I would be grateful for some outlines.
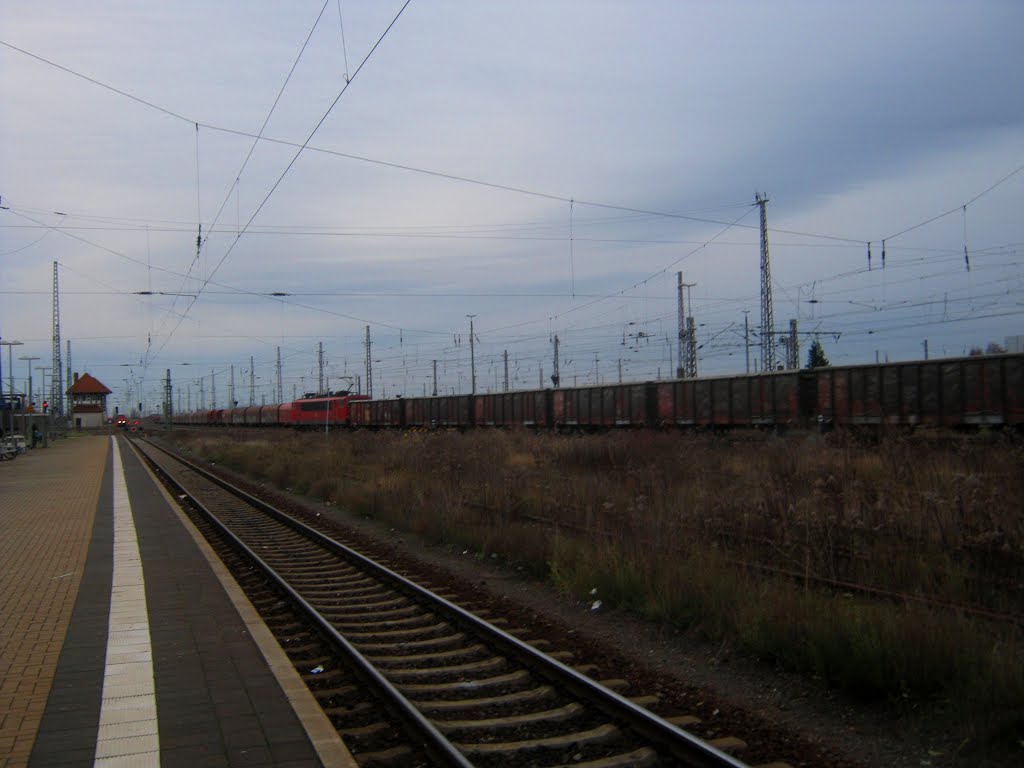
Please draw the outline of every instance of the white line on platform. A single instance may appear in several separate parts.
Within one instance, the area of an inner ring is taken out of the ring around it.
[[[113,575],[106,660],[99,729],[94,766],[105,768],[127,765],[160,768],[158,724],[152,656],[143,570],[122,461],[116,437],[112,437],[114,541]]]

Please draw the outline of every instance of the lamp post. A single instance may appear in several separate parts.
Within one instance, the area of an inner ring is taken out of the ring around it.
[[[28,411],[34,412],[34,404],[32,398],[32,362],[41,358],[37,356],[20,356],[19,360],[28,361],[28,401],[26,409]]]

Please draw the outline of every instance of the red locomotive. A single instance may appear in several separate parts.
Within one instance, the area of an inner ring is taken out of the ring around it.
[[[296,401],[281,407],[289,410],[289,422],[293,427],[301,429],[326,429],[332,426],[348,426],[350,419],[350,406],[353,401],[368,400],[368,396],[337,393],[329,396],[319,397],[309,397]]]

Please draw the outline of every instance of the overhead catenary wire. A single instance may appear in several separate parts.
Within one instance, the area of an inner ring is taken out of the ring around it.
[[[354,321],[363,324],[370,324],[381,328],[398,329],[399,325],[393,325],[385,321],[373,320],[362,317],[297,302],[286,302],[287,294],[277,294],[232,287],[209,279],[206,283],[220,287],[233,294],[244,295],[286,303],[295,307]],[[57,232],[75,240],[141,266],[147,266],[145,261],[128,255],[74,234],[36,220],[12,210],[11,213],[36,222],[42,226],[47,226]],[[164,267],[152,266],[154,270],[176,277],[185,277],[182,273]],[[447,335],[447,331],[420,329],[421,333]],[[176,315],[181,319],[185,319],[185,313]],[[128,292],[135,296],[140,292]],[[174,293],[168,293],[164,295],[181,295]]]
[[[573,209],[574,207],[572,199],[570,199],[569,232],[569,249],[570,261],[571,283],[571,292],[574,299],[575,297],[575,281],[574,258],[574,243],[573,220]]]
[[[191,124],[199,125],[209,130],[226,133],[299,149],[300,153],[306,150],[376,165],[524,195],[566,203],[573,199],[564,195],[510,185],[399,163],[380,160],[315,146],[309,146],[310,137],[302,143],[271,137],[247,131],[220,126],[186,117],[64,66],[1,40],[0,44],[103,88]],[[667,211],[657,211],[604,202],[575,199],[576,204],[631,213],[683,220],[716,225],[726,225],[727,221]],[[771,231],[798,236],[852,243],[863,243],[862,239],[776,228]],[[346,82],[346,87],[373,53],[373,49]],[[395,23],[411,0],[407,0],[389,26]],[[739,225],[746,228],[759,229],[752,225]],[[373,48],[380,44],[379,39]]]
[[[256,147],[286,88],[330,0],[325,0],[290,69],[274,100],[237,173],[234,184],[229,188],[212,221],[205,240],[202,236],[201,206],[199,199],[199,122],[196,123],[197,204],[197,212],[198,232],[196,242],[196,258],[183,279],[180,291],[184,291],[193,269],[197,264],[203,244],[209,239],[210,233],[216,226],[230,198],[232,191],[236,191],[236,214],[239,212],[237,191],[240,184],[240,180]],[[236,216],[236,239],[241,236],[241,230],[238,226],[240,218]],[[176,300],[172,305],[172,309],[176,304]]]
[[[337,0],[338,15],[341,41],[344,64],[344,71],[343,75],[346,82],[347,83],[349,79],[349,66],[347,54],[347,48],[345,38],[344,23],[341,5],[341,0]]]
[[[706,247],[712,242],[737,224],[750,213],[750,208],[741,214],[734,222],[729,223],[721,230],[706,241],[684,255],[678,258],[651,274],[627,287],[598,298],[579,306],[570,308],[565,311],[551,316],[548,320],[553,320],[564,316],[570,313],[587,308],[595,304],[615,297],[637,288],[658,276],[667,272],[678,264]],[[524,325],[519,323],[505,328]]]
[[[32,247],[40,242],[54,231],[55,227],[53,228],[48,228],[35,240],[12,250],[0,253],[0,256],[7,256],[16,254]],[[9,206],[4,209],[10,210]]]
[[[53,67],[73,76],[84,80],[92,84],[187,123],[193,124],[197,121],[167,108],[96,79],[3,40],[0,40],[0,45]]]
[[[967,242],[967,204],[963,204],[963,252],[966,271],[970,273],[970,263]]]
[[[482,240],[542,242],[564,242],[564,236],[546,236],[515,234],[487,234],[488,230],[499,231],[518,228],[537,229],[557,229],[557,224],[535,222],[466,225],[400,226],[364,226],[358,230],[348,231],[313,225],[253,225],[246,231],[247,235],[317,237],[424,239]],[[192,231],[192,222],[151,219],[147,220],[73,213],[58,213],[72,219],[106,221],[123,224],[117,226],[111,225],[60,224],[63,231],[138,232],[171,233]],[[751,241],[727,240],[708,241],[661,238],[621,237],[582,237],[576,234],[574,240],[580,242],[606,244],[741,246],[756,244]],[[842,243],[813,243],[789,241],[775,241],[776,246],[790,248],[836,249],[852,249],[858,245]],[[942,254],[954,252],[962,256],[962,249],[936,246],[906,246],[901,246],[901,251]],[[52,225],[41,223],[27,224],[0,224],[0,229],[49,229]],[[222,233],[237,236],[238,228],[223,227],[215,230],[208,228],[207,232],[211,237]],[[4,209],[49,214],[49,210],[23,206],[4,206]],[[1006,243],[996,247],[1022,247],[1024,243]],[[590,223],[603,223],[617,219],[594,219]],[[451,230],[456,227],[461,231],[426,231],[431,230]]]
[[[213,227],[209,228],[207,234],[207,238],[213,231]],[[965,258],[966,256],[966,230],[965,233],[965,238],[964,236],[965,244]],[[582,243],[586,239],[582,238],[576,238],[575,236],[571,239],[580,239]],[[858,241],[858,247],[862,247],[863,241]],[[311,147],[307,147],[307,150],[311,151],[315,148]],[[884,260],[884,244],[883,246],[883,262]],[[573,284],[574,282],[574,269],[573,271]],[[964,212],[966,213],[965,209],[966,207],[966,203],[964,207]],[[236,230],[236,234],[238,234],[240,230]],[[339,3],[339,14],[340,12],[340,1]],[[211,285],[216,285],[216,283],[211,283]],[[574,203],[576,201],[572,201],[572,198],[569,199]],[[899,260],[898,259],[894,259],[894,262]],[[966,223],[966,215],[965,217],[965,225]],[[573,291],[574,296],[576,291]],[[653,215],[659,215],[654,213]],[[251,234],[251,228],[249,231]],[[869,248],[870,250],[870,243]],[[237,195],[237,189],[236,192]]]
[[[299,146],[297,151],[266,194],[241,231],[240,235],[245,233],[246,229],[261,211],[312,139],[347,90],[351,82],[355,79],[409,5],[412,0],[406,0],[401,7],[355,70],[324,113],[310,132],[305,141]],[[210,278],[216,273],[230,254],[236,244],[232,243],[211,272]]]
[[[217,272],[234,249],[248,227],[267,203],[312,138],[317,132],[351,84],[380,45],[409,5],[412,0],[406,0],[342,88],[285,168],[271,187],[239,233],[239,237],[231,244],[205,279],[184,313],[186,315],[199,298],[206,286]],[[165,338],[156,354],[157,358],[183,321],[184,316]]]
[[[385,161],[309,145],[309,138],[301,144],[286,140],[269,137],[245,131],[197,121],[91,77],[0,39],[1,45],[131,100],[191,124],[200,125],[208,129],[278,144],[353,160],[475,185],[557,201],[646,215],[687,220],[699,223],[725,225],[726,221],[664,211],[657,211],[597,201],[588,201],[537,190],[476,179],[470,177],[417,167],[406,164]],[[863,244],[864,239],[772,227],[772,232],[832,241]],[[885,241],[894,239],[950,215],[958,210],[958,206],[945,212],[903,229],[882,239],[882,263],[885,267]],[[1022,165],[1014,169],[966,202],[968,206],[1024,170]],[[741,228],[758,229],[755,225],[735,224]],[[407,5],[408,0],[399,11],[392,23],[401,15]]]
[[[236,188],[256,148],[288,85],[295,70],[302,58],[330,0],[325,0],[298,53],[293,62],[291,67],[278,91],[270,108],[251,144],[239,170],[235,175],[235,183],[228,190],[216,214],[213,218],[210,229],[216,226],[225,207],[230,199],[232,191]]]
[[[84,243],[98,248],[114,255],[139,264],[144,264],[141,260],[133,258],[127,255],[77,236],[71,234],[61,229],[59,231],[63,234]],[[854,270],[848,272],[836,274],[830,277],[824,278],[816,278],[814,283],[823,283],[833,280],[844,279],[864,272],[866,270]],[[214,284],[226,289],[225,293],[234,294],[242,294],[263,297],[270,295],[265,292],[247,291],[240,289],[233,289],[215,282]],[[1010,244],[1009,246],[1003,245],[990,246],[977,252],[981,253],[999,253],[1004,252],[1007,247],[1014,247],[1019,244]],[[35,223],[39,226],[49,228],[56,229],[56,225],[50,225],[32,218],[20,213],[16,210],[11,210],[11,213],[19,216]],[[294,295],[334,295],[338,292],[317,292],[308,294],[300,293]],[[165,272],[169,274],[179,274],[172,270],[168,270],[160,267],[154,267],[158,271]],[[543,298],[558,298],[557,294],[550,295],[546,294],[538,294]],[[383,328],[391,327],[388,323],[382,322],[377,322],[376,324]],[[340,313],[327,313],[350,318],[353,316]],[[799,289],[801,285],[805,286],[809,284],[806,282],[793,287]],[[403,293],[396,293],[395,295],[416,295],[405,292]],[[607,298],[607,295],[596,295],[595,298]],[[362,322],[369,322],[362,318],[354,318]],[[940,276],[947,273],[938,272],[934,276]],[[305,306],[292,301],[291,303],[296,306]],[[433,333],[443,334],[446,332],[440,331],[434,331]],[[954,255],[956,251],[947,251],[950,255]],[[925,279],[918,276],[912,280]],[[742,301],[742,299],[733,299],[729,301]],[[317,311],[326,311],[321,308],[316,308]],[[372,295],[383,295],[374,292]],[[359,295],[357,294],[344,294],[347,295]],[[523,325],[530,323],[518,324]],[[280,294],[284,296],[288,294]]]
[[[196,219],[197,223],[196,250],[195,261],[198,261],[203,240],[202,235],[201,190],[200,158],[199,139],[199,126],[197,122],[195,125],[195,149],[196,171],[196,195],[197,215]]]
[[[351,154],[314,146],[308,146],[309,138],[303,144],[265,136],[242,130],[234,129],[194,120],[150,101],[139,97],[0,39],[1,45],[100,87],[188,123],[202,126],[208,129],[298,148],[358,161],[511,192],[569,203],[573,198],[562,195],[492,182],[479,179]],[[575,203],[590,206],[640,214],[688,220],[701,223],[724,225],[725,221],[663,211],[657,211],[601,202],[576,199]],[[775,227],[772,232],[819,239],[862,244],[864,239],[785,229]],[[883,243],[882,257],[883,267],[885,259],[885,241],[894,239],[954,213],[960,206],[944,212],[881,239]],[[1022,165],[1014,169],[966,202],[968,206],[1024,170]],[[400,16],[408,4],[408,0],[399,11],[392,23]],[[736,224],[740,227],[757,230],[758,226]]]
[[[883,255],[885,241],[894,239],[960,211],[995,189],[1010,179],[1017,174],[1024,170],[1024,164],[1022,164],[965,202],[944,212],[901,230],[882,239],[883,245]]]

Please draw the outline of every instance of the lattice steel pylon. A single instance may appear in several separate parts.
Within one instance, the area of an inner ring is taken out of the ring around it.
[[[681,270],[677,275],[678,340],[678,365],[676,373],[678,378],[695,378],[697,374],[697,354],[695,323],[692,314],[692,302],[689,295],[689,288],[694,287],[697,283],[684,283]],[[687,289],[686,299],[684,303],[683,288]],[[686,315],[686,306],[689,306],[691,314]]]
[[[687,378],[696,378],[698,374],[697,367],[697,355],[696,328],[694,318],[691,314],[687,319],[685,358],[685,374]]]
[[[798,323],[797,319],[791,319],[789,335],[787,368],[795,370],[800,368],[800,353],[798,329]]]
[[[371,399],[373,396],[372,361],[370,326],[367,324],[365,334],[365,366],[367,386],[367,394]]]
[[[552,383],[554,388],[559,388],[560,384],[559,348],[560,343],[558,335],[556,333],[553,338],[553,345],[554,349],[553,356],[553,372],[551,378]],[[543,387],[543,377],[541,377],[541,384]]]
[[[276,403],[283,403],[283,389],[282,372],[281,353],[280,346],[278,346],[276,352]]]
[[[173,392],[171,376],[171,372],[169,368],[166,371],[166,376],[164,384],[164,401],[163,406],[164,426],[170,425],[173,415]],[[233,404],[229,404],[229,407],[234,407]]]
[[[64,415],[64,397],[61,352],[58,270],[58,262],[54,261],[53,265],[52,334],[52,354],[53,358],[52,365],[53,374],[51,380],[50,407],[51,413],[55,415]]]
[[[767,229],[766,206],[769,198],[759,193],[755,193],[755,203],[760,207],[760,266],[761,288],[761,332],[762,371],[773,371],[775,367],[775,343],[769,251]]]
[[[684,301],[684,290],[683,276],[681,270],[677,274],[677,315],[678,333],[677,356],[678,364],[676,372],[676,378],[684,378],[686,375],[685,359],[687,354],[688,340],[688,331],[686,323],[686,319]]]
[[[326,395],[324,384],[324,369],[323,346],[322,341],[318,343],[317,361],[318,369],[318,384],[317,395]]]

